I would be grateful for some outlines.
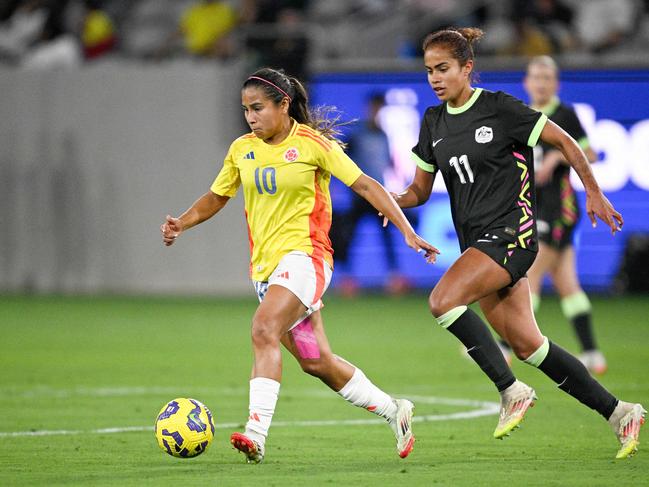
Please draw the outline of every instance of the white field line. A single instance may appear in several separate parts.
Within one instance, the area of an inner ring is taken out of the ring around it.
[[[418,404],[438,404],[462,407],[472,407],[467,411],[460,411],[446,414],[418,415],[414,416],[413,422],[425,422],[468,419],[499,414],[499,404],[494,402],[431,396],[411,395],[404,395]],[[153,431],[153,426],[114,427],[89,430],[48,430],[0,432],[0,438],[11,437],[31,437],[65,435],[110,434],[116,433]],[[326,420],[276,421],[272,423],[272,427],[305,427],[348,426],[385,424],[385,420],[378,418],[370,419]],[[242,423],[218,423],[214,426],[218,429],[230,429],[240,427]],[[322,396],[321,391],[312,391],[315,393],[299,394],[306,396]],[[151,389],[135,388],[135,394],[142,394],[145,390],[151,392]],[[127,388],[119,388],[119,395],[123,395]]]

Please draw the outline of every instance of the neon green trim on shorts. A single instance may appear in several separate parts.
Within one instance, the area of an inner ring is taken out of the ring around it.
[[[446,329],[454,323],[467,309],[467,305],[462,305],[454,308],[448,311],[441,316],[436,318],[439,325]]]
[[[542,345],[533,353],[526,359],[525,358],[524,362],[538,368],[543,361],[544,361],[548,354],[549,350],[549,340],[544,336],[544,340]]]
[[[434,174],[436,171],[436,166],[432,164],[428,163],[424,161],[418,156],[413,152],[411,152],[411,158],[417,165],[419,167],[423,170],[430,173]]]
[[[589,299],[585,293],[582,291],[561,299],[560,304],[563,313],[569,320],[579,315],[591,312],[591,304]]]
[[[529,136],[527,144],[529,147],[533,147],[537,144],[542,131],[544,127],[548,120],[548,117],[543,113],[538,120]]]

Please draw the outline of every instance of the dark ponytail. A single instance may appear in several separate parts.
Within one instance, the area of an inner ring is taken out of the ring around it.
[[[338,143],[342,146],[345,146],[338,138],[341,134],[340,127],[350,122],[340,122],[340,113],[334,106],[322,106],[311,108],[308,103],[308,94],[302,83],[296,78],[287,76],[283,71],[269,68],[262,68],[254,73],[244,82],[243,87],[254,86],[264,91],[265,95],[275,103],[279,105],[286,96],[289,100],[289,116],[293,118],[299,123],[307,125],[318,131],[325,137]]]

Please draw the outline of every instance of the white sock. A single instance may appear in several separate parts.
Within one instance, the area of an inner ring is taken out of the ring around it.
[[[364,408],[390,421],[394,420],[397,408],[391,396],[382,391],[371,382],[359,368],[355,368],[354,374],[349,381],[338,393],[338,394],[353,405]]]
[[[272,379],[260,377],[250,379],[249,400],[249,418],[246,424],[245,435],[261,444],[263,446],[265,442],[275,409],[280,387],[280,383]]]

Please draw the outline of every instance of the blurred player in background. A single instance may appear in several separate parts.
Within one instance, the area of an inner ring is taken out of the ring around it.
[[[378,123],[379,112],[385,105],[384,92],[373,92],[368,96],[366,119],[354,126],[347,141],[347,152],[366,175],[380,182],[384,181],[386,171],[392,167],[392,159],[387,136]],[[345,271],[349,273],[349,248],[359,225],[364,218],[370,217],[380,226],[380,220],[376,218],[376,209],[362,197],[352,194],[351,206],[346,212],[334,212],[331,235],[332,242],[338,266],[342,264]],[[406,278],[399,272],[395,246],[392,241],[391,228],[381,226],[380,231],[388,273],[388,279],[384,286],[387,293],[395,295],[405,293],[409,287]],[[351,275],[347,275],[340,280],[338,287],[342,294],[349,297],[356,295],[358,291],[358,283]],[[412,223],[413,215],[407,215]]]
[[[470,356],[490,379],[501,394],[501,411],[494,438],[503,438],[518,426],[537,397],[533,389],[515,378],[488,327],[468,306],[477,301],[490,324],[512,347],[517,357],[542,371],[564,391],[603,416],[613,429],[620,443],[616,458],[625,458],[637,452],[639,430],[646,412],[641,405],[620,401],[593,378],[579,360],[541,334],[532,311],[529,283],[526,274],[536,257],[537,245],[532,149],[539,140],[557,147],[582,180],[587,194],[587,210],[594,226],[598,216],[616,233],[624,221],[603,194],[594,177],[586,157],[576,142],[547,116],[528,107],[514,97],[502,92],[492,92],[471,86],[474,62],[473,43],[484,35],[479,28],[438,31],[427,36],[423,45],[428,82],[442,103],[426,110],[413,154],[417,167],[413,182],[400,195],[393,195],[400,206],[406,208],[423,204],[429,199],[436,173],[441,172],[449,195],[452,214],[462,253],[435,286],[429,297],[430,310],[437,322],[460,340]]]
[[[593,330],[591,304],[578,279],[573,238],[579,220],[580,210],[575,192],[570,183],[570,167],[561,152],[545,142],[541,142],[535,151],[535,174],[538,217],[537,224],[539,239],[539,251],[533,265],[527,273],[532,294],[532,304],[536,312],[539,307],[543,279],[546,273],[550,274],[554,286],[560,297],[561,308],[565,316],[571,321],[583,351],[579,358],[591,372],[599,375],[605,373],[607,368],[605,357],[597,346]],[[559,87],[559,70],[554,60],[548,56],[540,56],[532,59],[528,65],[524,83],[532,108],[544,114],[568,133],[580,146],[591,163],[596,160],[596,155],[590,146],[587,136],[573,109],[560,101],[557,95]],[[506,343],[502,342],[504,353],[508,356],[511,352]]]
[[[294,355],[305,372],[317,377],[352,404],[366,409],[386,419],[396,435],[398,455],[404,459],[412,450],[414,439],[411,429],[413,403],[404,399],[394,399],[374,385],[360,369],[332,353],[326,336],[320,311],[322,297],[330,282],[333,266],[332,251],[328,235],[331,222],[330,178],[333,174],[388,217],[404,235],[407,245],[426,255],[428,261],[433,262],[438,251],[418,236],[392,198],[378,182],[363,173],[344,152],[336,140],[335,122],[312,112],[308,106],[307,93],[299,81],[273,69],[264,68],[256,72],[244,82],[241,94],[245,118],[252,131],[233,142],[225,158],[224,165],[209,190],[178,218],[167,217],[161,228],[165,245],[172,245],[181,233],[217,214],[242,185],[251,251],[250,274],[260,302],[252,321],[252,340],[254,360],[249,392],[249,417],[244,433],[232,433],[231,444],[246,455],[248,462],[259,463],[264,458],[265,444],[278,396],[282,372],[281,343]]]

